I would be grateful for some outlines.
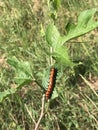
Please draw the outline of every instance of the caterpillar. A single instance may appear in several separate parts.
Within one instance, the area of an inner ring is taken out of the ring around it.
[[[48,86],[47,90],[45,94],[46,100],[47,100],[51,97],[53,90],[55,86],[56,79],[57,73],[57,69],[55,68],[51,68],[50,73],[50,77]]]

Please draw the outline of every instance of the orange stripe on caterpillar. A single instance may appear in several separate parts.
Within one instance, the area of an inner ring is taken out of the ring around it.
[[[57,73],[57,69],[56,68],[52,68],[50,71],[50,77],[49,81],[48,88],[45,94],[46,100],[47,100],[51,97],[53,90],[55,86],[56,79]]]

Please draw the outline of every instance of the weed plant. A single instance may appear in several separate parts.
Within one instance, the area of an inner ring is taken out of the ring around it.
[[[67,28],[70,22],[72,24],[77,24],[77,18],[80,13],[85,10],[94,8],[98,6],[97,0],[90,0],[86,1],[80,0],[69,0],[65,1],[61,0],[41,0],[43,1],[37,0],[1,0],[0,3],[0,130],[34,130],[37,122],[39,118],[41,111],[41,101],[42,97],[45,92],[43,85],[44,83],[47,87],[49,76],[49,69],[54,63],[56,59],[51,57],[51,48],[49,44],[47,44],[45,33],[46,29],[49,24],[54,23],[57,28],[62,36],[67,34]],[[56,84],[56,94],[54,94],[54,98],[49,101],[45,101],[44,108],[44,114],[39,125],[39,130],[98,130],[98,93],[97,95],[98,87],[98,48],[98,30],[96,27],[95,29],[82,36],[79,36],[64,43],[68,51],[71,61],[78,65],[74,67],[67,66],[66,67],[62,64],[57,63],[58,69],[58,74]],[[98,8],[93,19],[98,20]],[[96,79],[92,84],[92,79]],[[55,54],[52,55],[55,56]]]

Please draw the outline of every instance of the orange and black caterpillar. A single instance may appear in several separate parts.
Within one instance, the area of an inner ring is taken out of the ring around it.
[[[51,97],[53,90],[55,86],[57,73],[57,69],[55,68],[51,68],[50,73],[50,77],[48,86],[47,90],[45,94],[46,100],[47,100]]]

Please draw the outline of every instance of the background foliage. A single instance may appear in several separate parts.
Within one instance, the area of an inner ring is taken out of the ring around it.
[[[56,84],[56,92],[53,100],[49,103],[49,107],[41,121],[39,128],[41,130],[84,130],[82,129],[91,130],[98,130],[98,93],[97,95],[98,87],[98,36],[98,30],[97,28],[90,32],[82,36],[78,35],[78,37],[74,39],[70,39],[69,35],[68,30],[72,32],[73,30],[70,25],[74,25],[75,30],[78,21],[78,17],[81,12],[87,9],[90,9],[98,6],[96,0],[92,1],[91,0],[85,1],[69,0],[65,1],[61,0],[42,0],[40,3],[40,0],[35,1],[29,0],[1,0],[0,3],[0,55],[0,130],[30,130],[34,129],[35,125],[39,117],[41,109],[41,99],[44,92],[44,88],[47,86],[49,77],[49,70],[52,64],[53,65],[55,60],[51,59],[52,54],[56,59],[58,53],[59,53],[65,50],[60,45],[57,50],[57,54],[53,53],[50,46],[53,43],[47,44],[47,39],[45,35],[46,30],[48,25],[55,24],[55,30],[57,30],[56,37],[57,39],[59,36],[63,37],[62,43],[68,52],[68,54],[65,52],[63,54],[71,57],[67,59],[68,67],[62,66],[63,59],[60,65],[58,58],[57,60],[58,74]],[[72,68],[68,66],[71,64],[70,60],[79,65]],[[94,20],[98,22],[98,9],[94,15]],[[75,38],[78,33],[77,29],[73,35]],[[92,19],[89,23],[83,23],[93,25]],[[68,37],[71,41],[67,41],[65,36],[69,36]],[[46,101],[45,106],[45,110],[48,104]],[[83,26],[78,25],[80,29]],[[49,42],[51,41],[49,38]]]

